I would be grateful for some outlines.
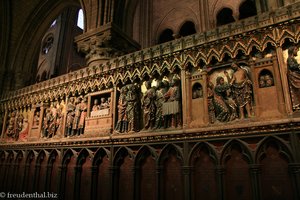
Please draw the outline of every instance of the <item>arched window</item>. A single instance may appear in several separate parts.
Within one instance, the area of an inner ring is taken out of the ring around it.
[[[84,29],[84,20],[83,11],[81,8],[78,12],[77,25],[79,27],[82,29]]]
[[[195,24],[193,22],[189,21],[188,21],[184,23],[181,28],[179,33],[181,37],[182,36],[186,36],[191,35],[196,33]]]
[[[174,40],[174,38],[173,34],[174,34],[172,30],[170,29],[166,29],[160,34],[158,43],[160,44],[166,42],[173,40]]]
[[[246,18],[257,15],[257,11],[256,9],[255,2],[251,0],[247,0],[241,4],[239,8],[239,15],[240,13],[239,18],[240,20]]]
[[[217,17],[217,26],[219,26],[227,24],[234,22],[235,22],[235,19],[233,17],[233,11],[229,8],[224,8],[218,12]]]

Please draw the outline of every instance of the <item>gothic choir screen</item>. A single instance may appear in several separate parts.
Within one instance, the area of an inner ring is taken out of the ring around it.
[[[39,36],[40,50],[32,50],[32,57],[40,59],[34,62],[23,57],[14,56],[15,63],[23,62],[25,68],[36,62],[35,79],[21,82],[20,69],[16,67],[14,79],[10,85],[0,83],[1,95],[0,104],[0,197],[9,198],[11,194],[31,194],[42,195],[44,191],[59,199],[102,199],[127,200],[134,199],[155,200],[241,199],[292,200],[300,199],[300,21],[300,2],[291,0],[274,2],[270,0],[262,1],[247,0],[230,1],[160,0],[122,1],[68,0],[66,5],[61,1],[57,1],[68,8]],[[73,18],[66,24],[68,16],[79,17],[79,7],[83,7],[84,29],[77,27]],[[20,44],[34,43],[34,39],[22,37]],[[17,5],[6,3],[8,9]],[[73,35],[71,40],[66,36],[61,33]],[[34,21],[39,24],[41,16]],[[41,32],[36,26],[36,34]]]

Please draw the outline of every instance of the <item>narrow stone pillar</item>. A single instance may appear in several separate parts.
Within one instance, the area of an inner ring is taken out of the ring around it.
[[[190,78],[189,72],[188,72],[185,70],[181,70],[180,78],[181,80],[181,88],[182,110],[182,127],[184,128],[188,127],[189,122],[187,121],[191,120],[190,111],[189,113],[190,109],[191,103],[189,103],[190,95],[190,91],[189,93],[190,87],[189,82],[190,82],[189,78]]]
[[[190,181],[191,167],[189,166],[183,166],[182,169],[184,181],[184,199],[186,200],[190,200],[191,198],[191,188]]]
[[[203,94],[204,106],[203,104],[204,108],[204,114],[203,112],[204,118],[204,122],[205,124],[209,124],[210,123],[209,116],[210,114],[208,110],[208,90],[207,75],[207,71],[205,70],[204,69],[201,73],[203,81],[203,86],[202,84],[203,90]]]
[[[92,186],[91,191],[91,199],[97,199],[97,195],[98,179],[98,168],[100,167],[96,166],[91,166],[91,188]]]
[[[294,191],[294,199],[300,199],[300,163],[290,163],[289,165],[289,169],[292,179]]]
[[[216,167],[217,182],[218,186],[217,184],[218,190],[218,199],[221,200],[225,199],[224,192],[224,178],[225,168],[223,166],[219,165],[217,166]]]
[[[276,49],[276,51],[278,62],[278,66],[277,66],[279,71],[282,84],[282,88],[284,99],[284,100],[286,111],[288,115],[292,115],[292,106],[290,94],[288,81],[287,74],[287,67],[285,62],[284,59],[282,47],[278,46]]]
[[[252,186],[252,190],[253,198],[251,199],[255,200],[259,200],[261,199],[260,190],[261,187],[260,186],[259,176],[260,172],[260,165],[256,164],[252,164],[254,165],[250,165],[250,175]]]

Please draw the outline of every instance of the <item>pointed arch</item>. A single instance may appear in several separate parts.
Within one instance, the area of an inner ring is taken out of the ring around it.
[[[244,143],[240,140],[234,139],[225,144],[221,157],[221,163],[225,168],[224,183],[225,181],[225,191],[226,199],[236,199],[240,198],[248,200],[252,200],[251,186],[250,181],[251,183],[250,172],[250,164],[253,164],[253,160],[250,151]]]
[[[154,148],[150,147],[152,146],[145,145],[140,148],[137,154],[135,161],[136,174],[135,175],[136,188],[138,192],[138,198],[141,199],[155,199],[157,196],[157,183],[156,168],[156,164],[157,154]]]
[[[155,160],[158,158],[158,155],[155,149],[152,147],[148,145],[145,145],[141,147],[138,152],[135,159],[135,166],[139,166],[145,157],[145,153],[148,157],[148,155],[152,156]]]
[[[198,66],[196,64],[196,63],[195,59],[190,55],[187,55],[187,56],[183,62],[183,69],[187,69],[188,65],[190,64],[194,67]]]
[[[134,183],[133,171],[134,165],[134,154],[132,150],[126,147],[121,147],[116,153],[114,157],[113,164],[114,168],[116,169],[114,174],[113,175],[114,188],[116,189],[114,195],[113,199],[118,199],[122,196],[122,199],[133,199]]]
[[[202,143],[198,143],[194,145],[189,154],[188,158],[188,162],[191,166],[192,158],[197,152],[198,151],[202,149],[205,149],[207,151],[208,155],[213,161],[215,165],[219,164],[219,160],[216,152],[214,148],[211,144],[204,142],[200,142]]]
[[[260,165],[261,171],[260,175],[261,179],[262,191],[262,199],[294,199],[293,194],[293,185],[290,174],[289,163],[293,162],[293,158],[291,152],[288,147],[283,140],[275,136],[271,136],[265,138],[259,145],[257,149],[256,156],[257,163]]]
[[[231,156],[231,152],[233,149],[240,150],[241,154],[242,154],[243,158],[248,164],[252,164],[254,163],[254,159],[250,149],[246,146],[248,145],[242,141],[237,139],[232,139],[234,140],[229,140],[224,146],[223,150],[220,157],[220,163],[223,164],[225,163],[227,159],[229,159]]]
[[[95,170],[94,177],[92,177],[92,182],[91,180],[92,188],[92,199],[110,199],[108,198],[109,196],[110,186],[111,185],[107,184],[110,180],[111,176],[110,166],[111,168],[111,152],[107,149],[103,147],[97,149],[94,155],[94,157],[92,163],[92,168]]]
[[[217,199],[217,179],[215,171],[217,167],[218,163],[218,158],[213,146],[208,143],[204,142],[202,143],[198,143],[194,145],[189,154],[189,165],[192,168],[191,173],[191,191],[192,199]]]
[[[294,160],[294,159],[291,152],[293,151],[285,144],[285,141],[280,138],[276,136],[270,136],[265,138],[257,144],[258,147],[255,153],[255,162],[259,164],[259,160],[262,159],[262,158],[266,152],[266,149],[268,146],[273,144],[273,145],[277,146],[279,154],[285,159],[288,161],[286,162],[293,162]]]
[[[174,152],[176,157],[181,163],[182,166],[184,163],[182,148],[174,144],[166,144],[168,145],[164,146],[159,155],[157,161],[158,165],[162,165],[164,161],[168,158],[169,153],[173,153],[170,151],[176,151]]]
[[[179,199],[183,199],[184,195],[183,186],[183,174],[182,167],[183,167],[185,163],[184,162],[182,148],[181,148],[175,144],[167,144],[162,150],[159,156],[158,162],[158,166],[159,166],[161,170],[160,179],[160,189],[162,194],[164,194],[164,199],[170,199],[175,196]]]
[[[90,150],[86,148],[83,148],[83,150],[82,148],[78,154],[76,164],[78,166],[82,165],[85,161],[86,158],[88,157],[92,158],[93,156],[93,152]]]

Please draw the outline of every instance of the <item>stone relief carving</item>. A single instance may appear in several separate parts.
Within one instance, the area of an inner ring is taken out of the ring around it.
[[[69,101],[66,107],[66,119],[65,136],[68,137],[75,136],[79,136],[83,134],[84,132],[85,125],[87,114],[88,105],[87,102],[87,98],[86,96],[84,97],[81,96],[77,97],[70,97]]]
[[[22,112],[17,110],[13,111],[9,114],[8,124],[7,127],[6,134],[9,140],[17,141],[19,138],[20,132],[21,132],[23,128],[24,116]]]
[[[160,79],[144,81],[142,86],[138,86],[137,84],[129,84],[121,88],[117,106],[118,118],[115,128],[115,132],[119,133],[136,132],[142,128],[142,130],[153,130],[163,128],[177,128],[181,127],[181,100],[180,79],[176,74],[170,82],[168,79],[158,80]],[[140,94],[142,94],[141,99]]]
[[[230,68],[230,73],[226,70],[222,73],[221,71],[217,71],[213,76],[215,77],[215,84],[209,79],[208,86],[208,103],[209,119],[210,123],[219,122],[228,122],[232,121],[236,119],[241,119],[248,118],[253,116],[253,85],[250,76],[249,68],[245,66],[242,67],[233,62]]]
[[[300,66],[297,60],[296,61],[297,54],[299,49],[295,46],[291,46],[290,48],[289,46],[288,52],[287,65],[288,69],[287,73],[289,82],[291,96],[292,102],[293,110],[299,110],[300,108]]]
[[[224,72],[226,76],[231,87],[232,93],[232,97],[236,105],[239,112],[239,118],[244,119],[245,117],[245,112],[248,118],[252,116],[252,82],[250,79],[250,69],[244,66],[244,67],[239,66],[237,63],[232,63],[231,67],[233,70],[231,77],[229,75],[226,70],[225,72]]]

